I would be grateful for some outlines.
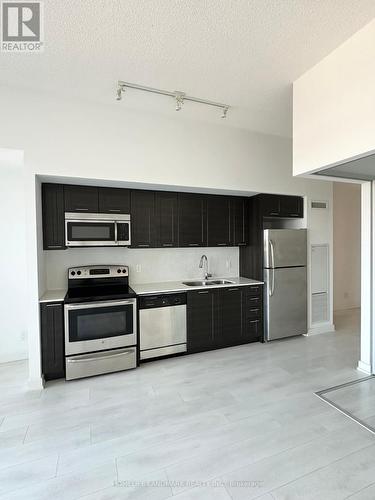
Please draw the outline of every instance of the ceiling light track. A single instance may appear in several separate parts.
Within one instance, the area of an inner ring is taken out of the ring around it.
[[[168,91],[145,86],[119,80],[116,96],[117,95],[116,99],[119,101],[122,99],[122,95],[128,87],[129,88],[147,92],[166,96],[171,97],[175,100],[176,108],[175,106],[176,111],[180,111],[182,108],[185,101],[190,101],[214,107],[218,108],[222,110],[221,118],[226,118],[230,106],[226,104],[216,102],[186,95],[184,92],[178,91]]]

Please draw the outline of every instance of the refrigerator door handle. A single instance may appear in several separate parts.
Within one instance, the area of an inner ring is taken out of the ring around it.
[[[272,240],[270,238],[269,242],[270,250],[271,263],[270,261],[270,267],[273,268],[275,267],[274,247],[274,244]]]
[[[275,289],[275,269],[273,268],[270,270],[272,271],[272,275],[271,284],[269,292],[269,296],[272,297],[274,293]]]

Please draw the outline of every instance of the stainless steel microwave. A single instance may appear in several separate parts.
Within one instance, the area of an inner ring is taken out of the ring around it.
[[[65,238],[67,247],[96,246],[130,246],[131,242],[131,223],[129,214],[110,214],[84,213],[65,212]]]

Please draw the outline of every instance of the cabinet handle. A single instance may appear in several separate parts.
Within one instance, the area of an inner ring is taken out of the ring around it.
[[[226,246],[229,244],[225,243],[218,243],[218,246]]]
[[[109,209],[109,212],[119,212],[122,210],[118,209]]]
[[[46,304],[46,307],[60,307],[61,303],[57,303],[55,304]]]
[[[174,245],[171,243],[165,243],[161,245],[164,247],[171,247]]]
[[[229,288],[228,291],[237,291],[240,289],[238,288]]]
[[[293,216],[299,217],[298,216],[300,215],[297,213],[292,213],[288,215]]]
[[[75,208],[76,211],[87,211],[90,209],[86,208]]]
[[[48,249],[52,249],[63,248],[63,246],[61,245],[48,245]]]
[[[208,291],[199,291],[198,294],[207,294],[210,292]]]
[[[270,212],[271,217],[272,216],[276,216],[280,214],[277,212]]]
[[[199,244],[197,243],[189,243],[188,246],[199,246]]]
[[[140,245],[136,245],[141,248],[146,248],[150,246],[149,244],[138,244]]]

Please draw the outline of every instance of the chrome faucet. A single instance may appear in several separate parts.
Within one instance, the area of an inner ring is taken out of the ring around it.
[[[199,268],[205,268],[204,277],[205,280],[212,276],[208,271],[208,259],[206,255],[204,253],[201,257],[199,265]]]

